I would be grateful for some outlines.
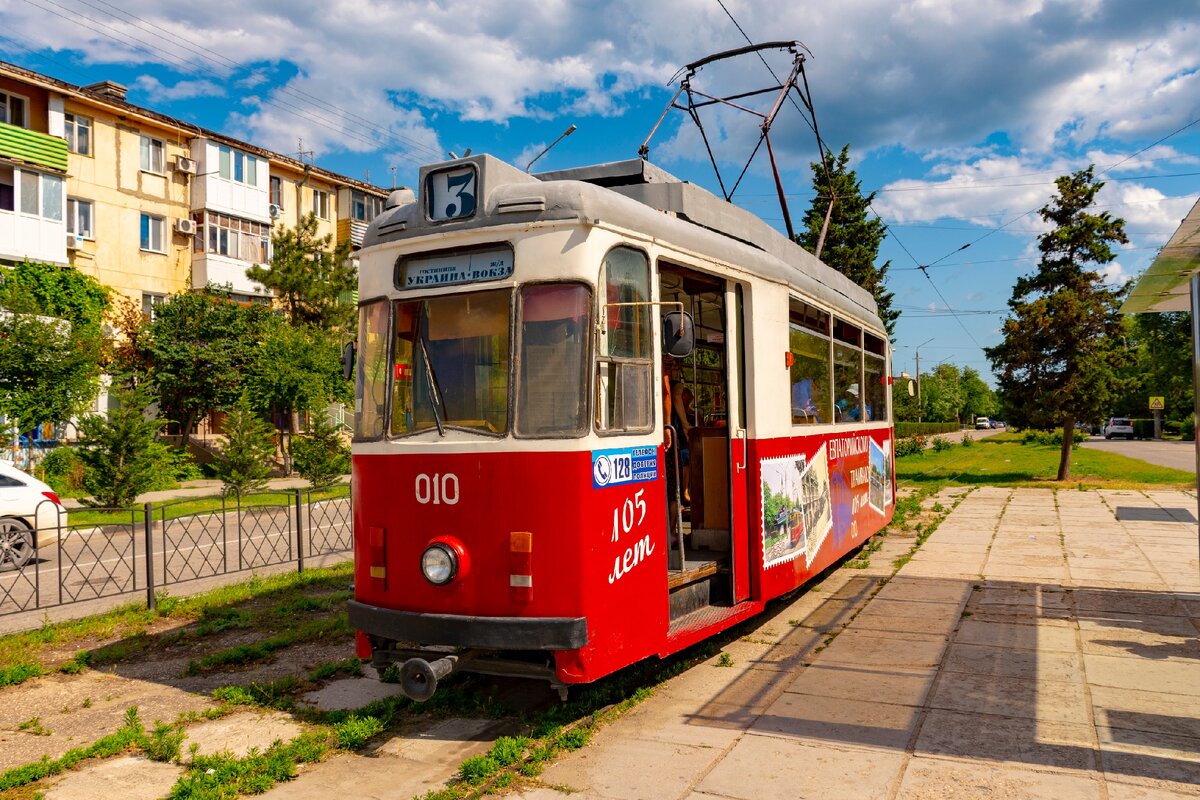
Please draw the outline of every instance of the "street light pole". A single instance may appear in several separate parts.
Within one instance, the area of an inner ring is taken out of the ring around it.
[[[916,363],[915,367],[916,371],[916,383],[918,406],[918,422],[923,422],[921,399],[921,377],[919,353],[919,348],[932,341],[936,337],[932,337],[916,347],[915,357]]]

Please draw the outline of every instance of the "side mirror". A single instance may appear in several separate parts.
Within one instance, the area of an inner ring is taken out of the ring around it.
[[[694,322],[690,314],[680,311],[672,311],[663,316],[663,353],[676,358],[684,358],[691,354],[694,348],[695,341]]]
[[[342,370],[344,380],[349,381],[353,378],[354,374],[355,358],[355,341],[349,341],[342,348],[341,360]]]

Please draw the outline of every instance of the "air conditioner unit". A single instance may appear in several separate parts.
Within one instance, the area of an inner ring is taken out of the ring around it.
[[[68,233],[66,237],[66,249],[70,251],[78,249],[82,240],[74,234]]]
[[[196,231],[196,222],[190,218],[177,218],[175,222],[174,228],[177,233],[185,235],[194,235]]]
[[[197,171],[197,162],[190,158],[182,156],[177,156],[175,160],[175,170],[186,174],[195,175]]]
[[[275,219],[280,218],[284,210],[282,206],[275,204],[270,204],[268,209],[270,218]]]

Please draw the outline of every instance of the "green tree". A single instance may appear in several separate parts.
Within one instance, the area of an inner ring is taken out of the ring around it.
[[[194,421],[211,411],[228,409],[241,394],[243,374],[257,355],[257,336],[270,309],[260,305],[244,306],[211,289],[175,294],[156,308],[155,318],[141,338],[139,345],[149,365],[150,378],[157,390],[163,415],[181,426],[181,446],[186,447]]]
[[[1126,330],[1121,346],[1124,355],[1121,373],[1126,386],[1114,400],[1107,415],[1149,416],[1148,403],[1151,396],[1163,396],[1166,414],[1176,419],[1190,414],[1193,404],[1193,391],[1191,371],[1192,347],[1189,313],[1185,312],[1136,314],[1126,318]]]
[[[111,395],[117,406],[109,410],[107,416],[89,415],[80,422],[81,444],[78,452],[86,468],[84,475],[84,488],[93,495],[97,504],[106,507],[125,507],[133,503],[137,495],[155,485],[161,467],[163,447],[154,440],[162,423],[149,414],[150,398],[142,388],[116,389]]]
[[[1017,279],[1003,327],[1004,341],[985,351],[999,378],[1000,393],[1009,417],[1019,424],[1040,428],[1061,427],[1063,431],[1058,480],[1069,480],[1074,422],[1096,419],[1109,404],[1120,383],[1116,371],[1122,325],[1119,307],[1126,290],[1106,287],[1099,273],[1088,265],[1104,265],[1117,258],[1111,244],[1127,242],[1123,220],[1107,213],[1089,213],[1102,183],[1094,177],[1094,165],[1056,180],[1057,193],[1039,214],[1054,227],[1037,238],[1041,257],[1036,273]]]
[[[292,438],[290,448],[295,471],[309,481],[313,488],[321,488],[331,485],[351,470],[350,449],[343,440],[341,434],[323,411],[316,411],[310,415],[308,428],[304,435]]]
[[[923,374],[921,378],[921,415],[924,422],[961,422],[960,414],[964,401],[964,394],[959,370],[954,364],[938,364],[931,373]]]
[[[854,170],[849,168],[848,143],[835,158],[832,152],[824,153],[824,164],[812,162],[814,198],[804,217],[804,228],[796,236],[796,242],[814,254],[828,213],[829,223],[820,254],[820,259],[872,294],[888,334],[892,337],[900,311],[892,308],[894,294],[886,290],[886,277],[891,261],[876,265],[881,245],[886,235],[886,227],[880,218],[867,215],[876,193],[863,196],[860,182]]]
[[[352,386],[342,377],[339,345],[334,333],[307,326],[293,327],[277,318],[268,318],[256,355],[245,376],[246,391],[251,405],[257,410],[270,413],[275,420],[280,434],[280,444],[286,470],[290,475],[291,467],[286,439],[295,428],[295,416],[304,411],[323,411],[330,403],[349,402],[352,398]]]
[[[224,427],[227,443],[213,462],[213,466],[218,478],[222,480],[226,491],[233,491],[240,495],[262,487],[270,474],[275,448],[271,425],[258,415],[243,395],[227,413]]]
[[[20,430],[28,430],[38,423],[67,421],[87,408],[98,390],[104,351],[101,320],[108,303],[108,290],[92,279],[72,269],[26,261],[9,268],[0,269],[0,413]]]
[[[998,413],[999,405],[995,392],[983,381],[978,371],[970,367],[966,367],[962,370],[959,384],[962,398],[958,416],[959,420],[963,422],[971,422],[974,418],[979,416],[992,417]]]
[[[317,234],[318,221],[314,212],[301,218],[295,229],[281,228],[272,238],[273,251],[269,266],[254,265],[247,270],[246,276],[273,291],[282,302],[290,321],[295,325],[311,325],[325,329],[349,329],[353,325],[355,309],[339,299],[343,294],[357,287],[357,271],[350,259],[350,245],[348,241],[332,246],[332,233],[320,238]]]

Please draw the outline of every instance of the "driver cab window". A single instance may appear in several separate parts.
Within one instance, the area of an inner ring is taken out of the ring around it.
[[[653,392],[652,379],[653,350],[648,259],[644,253],[627,247],[618,247],[608,253],[602,265],[601,284],[605,331],[597,348],[596,401],[596,425],[601,432],[650,430],[653,424],[652,401]]]

